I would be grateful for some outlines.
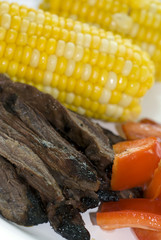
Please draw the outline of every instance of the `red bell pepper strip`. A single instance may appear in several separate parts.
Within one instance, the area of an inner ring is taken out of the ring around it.
[[[160,198],[161,200],[161,162],[160,162],[157,169],[155,170],[154,175],[151,181],[147,187],[147,189],[145,191],[145,197],[148,198],[153,199]]]
[[[158,143],[157,139],[153,137],[148,137],[150,138],[141,139],[130,141],[126,141],[118,143],[113,146],[114,152],[116,153],[115,156],[112,170],[111,187],[114,190],[121,190],[128,189],[133,187],[140,186],[149,181],[152,177],[154,172],[157,167],[161,157],[161,147],[160,143]]]
[[[141,121],[143,122],[129,122],[122,124],[122,128],[125,135],[128,140],[132,140],[137,139],[144,138],[152,136],[158,138],[161,142],[161,125],[150,120],[145,119]]]
[[[142,229],[136,228],[133,229],[133,230],[136,235],[138,239],[139,240],[161,240],[161,232],[159,231],[154,231]]]
[[[154,200],[139,198],[141,199],[121,199],[120,201],[116,202],[104,202],[101,207],[100,212],[97,212],[96,218],[97,222],[98,225],[102,228],[106,230],[110,230],[118,228],[122,228],[129,227],[138,228],[161,231],[161,201],[159,200]]]

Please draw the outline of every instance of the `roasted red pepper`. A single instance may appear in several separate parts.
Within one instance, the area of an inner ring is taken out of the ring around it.
[[[141,199],[121,199],[120,201],[116,202],[109,202],[103,203],[101,207],[100,212],[98,212],[96,216],[97,220],[97,224],[102,228],[108,230],[119,228],[130,227],[161,231],[161,201],[159,200]]]
[[[160,198],[161,200],[161,162],[160,162],[157,169],[155,170],[154,175],[151,181],[147,187],[147,189],[145,191],[145,197],[148,198],[153,199]]]
[[[139,240],[161,240],[161,232],[159,231],[154,231],[142,229],[137,228],[133,229],[133,230],[136,235],[138,239]]]
[[[129,122],[122,124],[122,128],[125,135],[128,140],[141,139],[139,138],[151,137],[149,136],[157,137],[161,142],[161,125],[151,120],[147,119],[144,119],[139,122]]]
[[[161,157],[161,147],[160,143],[158,143],[157,139],[153,137],[148,137],[150,138],[141,139],[130,141],[126,141],[118,143],[113,146],[115,154],[114,162],[112,170],[111,186],[113,190],[121,190],[128,189],[133,187],[140,186],[145,183],[151,180],[152,176],[154,172],[157,167]]]

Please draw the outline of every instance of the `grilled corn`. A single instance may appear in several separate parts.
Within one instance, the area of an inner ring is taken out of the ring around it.
[[[160,29],[161,21],[161,1],[157,0],[134,0],[136,1],[128,0],[63,0],[44,0],[41,7],[47,10],[65,17],[70,17],[85,22],[91,23],[96,25],[106,30],[110,30],[116,33],[118,33],[125,37],[132,39],[134,43],[139,45],[142,49],[148,52],[155,64],[156,72],[156,79],[161,81],[161,71],[160,67],[161,63],[161,27]]]
[[[6,73],[15,81],[25,82],[34,86],[43,91],[51,94],[68,108],[80,114],[99,119],[110,121],[123,121],[136,118],[141,111],[140,100],[153,84],[154,80],[154,67],[148,55],[137,46],[132,45],[130,41],[112,33],[74,20],[61,17],[39,10],[30,9],[24,6],[20,6],[14,3],[0,2],[0,73]]]

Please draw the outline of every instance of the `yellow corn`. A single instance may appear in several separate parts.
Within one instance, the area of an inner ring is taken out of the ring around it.
[[[155,64],[156,70],[156,79],[161,81],[161,71],[160,67],[161,63],[161,27],[160,29],[161,21],[161,0],[73,0],[44,0],[41,6],[44,9],[60,15],[60,16],[69,17],[85,22],[91,23],[96,25],[106,30],[110,30],[116,33],[118,33],[125,37],[132,39],[134,43],[139,45],[143,50],[147,51],[150,55]]]
[[[50,14],[41,10],[37,11],[14,3],[0,2],[0,73],[6,73],[15,81],[19,81],[27,83],[37,87],[38,89],[51,94],[68,108],[80,114],[95,118],[111,121],[122,121],[136,118],[140,112],[140,99],[154,83],[154,67],[146,52],[143,52],[139,47],[132,45],[130,41],[112,33],[80,22]]]

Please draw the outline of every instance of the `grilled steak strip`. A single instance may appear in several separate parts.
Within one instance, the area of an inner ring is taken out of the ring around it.
[[[61,132],[72,141],[72,142],[81,147],[86,155],[92,162],[96,167],[99,174],[102,178],[106,179],[106,175],[104,170],[105,170],[109,163],[113,162],[114,155],[113,151],[110,145],[109,139],[105,136],[101,127],[82,116],[80,116],[68,110],[64,107],[56,100],[51,96],[49,94],[45,94],[34,88],[28,85],[19,83],[13,83],[8,79],[7,81],[5,77],[1,77],[1,82],[0,84],[2,88],[13,89],[20,96],[31,106],[35,109],[38,109],[46,118],[57,130]]]
[[[73,182],[73,187],[79,188],[86,190],[98,190],[99,184],[97,178],[96,173],[88,164],[88,159],[84,155],[77,151],[65,140],[57,133],[38,111],[34,110],[23,102],[22,99],[13,94],[4,92],[0,94],[3,105],[5,109],[8,113],[7,115],[10,120],[10,124],[16,129],[18,128],[18,125],[21,126],[17,131],[24,136],[25,136],[26,144],[34,150],[38,156],[40,156],[44,163],[48,165],[52,171],[58,172],[64,179],[65,182],[69,182],[70,186]],[[28,133],[24,132],[24,128],[29,129]],[[14,122],[13,118],[14,116]]]
[[[8,160],[13,164],[14,164],[19,171],[19,174],[24,177],[29,184],[43,195],[45,195],[48,200],[57,201],[65,200],[62,193],[58,186],[55,180],[39,156],[29,147],[30,143],[25,136],[19,133],[19,130],[22,129],[22,123],[20,124],[16,122],[16,117],[6,111],[0,103],[0,155],[4,157]],[[29,129],[25,129],[24,125],[24,135],[26,134],[26,136],[30,133]],[[15,126],[17,123],[17,129],[12,128],[12,122]],[[35,139],[33,136],[33,140]]]
[[[48,218],[51,225],[57,233],[62,234],[60,235],[69,240],[90,240],[90,236],[89,233],[84,226],[84,223],[77,209],[74,209],[72,205],[67,205],[63,204],[57,205],[49,204],[47,209],[48,213]]]
[[[27,226],[36,225],[42,223],[49,221],[48,220],[46,213],[43,207],[42,203],[38,194],[25,184],[18,176],[14,167],[7,160],[0,156],[0,180],[1,178],[0,185],[0,212],[2,216],[9,220],[18,224]]]

